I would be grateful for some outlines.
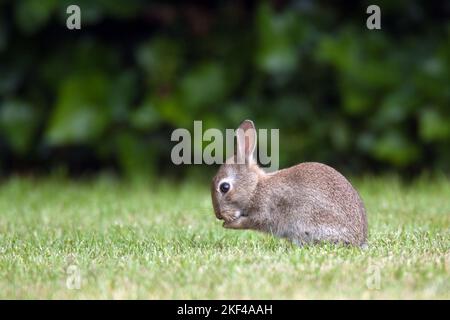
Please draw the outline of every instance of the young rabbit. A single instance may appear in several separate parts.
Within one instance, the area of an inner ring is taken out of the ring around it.
[[[289,239],[299,245],[325,241],[366,247],[367,234],[367,220],[364,205],[359,195],[346,178],[334,169],[324,164],[318,163],[302,163],[292,167],[271,173],[264,172],[257,164],[253,157],[256,145],[256,132],[253,122],[246,119],[237,130],[237,149],[234,156],[228,159],[220,168],[217,174],[213,179],[211,189],[212,201],[216,217],[224,220],[223,227],[234,229],[251,229],[270,233],[280,237]]]

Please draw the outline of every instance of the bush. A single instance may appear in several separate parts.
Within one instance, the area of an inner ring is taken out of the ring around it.
[[[5,1],[0,1],[0,167],[6,173],[17,170],[52,170],[61,166],[77,173],[90,169],[116,169],[130,176],[149,175],[156,170],[170,167],[170,132],[177,127],[193,128],[193,120],[204,120],[204,127],[233,128],[244,118],[253,118],[259,127],[280,128],[282,167],[306,160],[321,161],[359,172],[389,170],[408,173],[434,169],[450,170],[450,114],[449,59],[450,53],[448,7],[445,3],[416,1],[396,2],[381,1],[382,30],[369,31],[365,26],[367,1],[351,5],[323,2],[295,1],[284,4],[234,2],[203,5],[188,2],[180,6],[140,1],[78,1],[82,15],[82,30],[68,30],[65,26],[66,8],[72,1]]]

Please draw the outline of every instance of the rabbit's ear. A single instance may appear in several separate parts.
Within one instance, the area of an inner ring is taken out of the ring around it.
[[[253,156],[256,146],[256,142],[257,138],[255,126],[251,120],[244,120],[241,124],[237,130],[236,134],[237,140],[237,147],[236,154],[238,163],[244,163],[248,164],[254,161]]]

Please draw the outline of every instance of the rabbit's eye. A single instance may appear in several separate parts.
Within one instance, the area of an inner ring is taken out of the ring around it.
[[[228,182],[224,182],[220,184],[219,188],[222,193],[227,193],[230,189],[231,187],[229,183]]]

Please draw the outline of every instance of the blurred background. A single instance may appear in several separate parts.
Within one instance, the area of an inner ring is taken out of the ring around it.
[[[63,0],[0,0],[0,177],[13,174],[42,175],[58,172],[73,177],[91,175],[107,172],[126,178],[184,177],[215,169],[204,166],[176,166],[171,163],[170,152],[175,143],[170,142],[171,131],[180,127],[192,130],[194,120],[203,120],[203,128],[235,128],[244,118],[254,119],[258,128],[280,128],[280,165],[284,167],[303,161],[319,161],[335,166],[343,172],[354,174],[394,172],[406,176],[414,176],[426,172],[450,172],[450,1],[376,1],[381,8],[381,30],[366,29],[367,8],[374,1],[225,1],[211,2],[187,1],[180,4],[132,0],[67,1]],[[68,30],[66,7],[76,3],[81,9],[81,30]]]

